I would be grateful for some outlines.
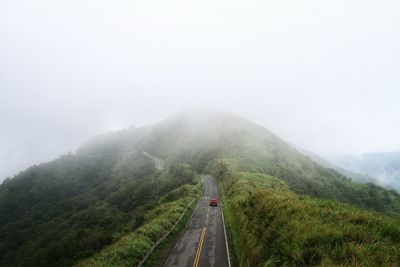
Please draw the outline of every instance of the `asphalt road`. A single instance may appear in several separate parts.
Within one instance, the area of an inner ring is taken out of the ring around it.
[[[150,153],[143,151],[143,154],[153,160],[155,164],[155,168],[158,170],[162,170],[164,168],[165,164],[164,160],[161,159],[150,154]]]
[[[213,177],[204,175],[202,177],[204,184],[204,194],[195,210],[186,230],[170,254],[165,264],[168,267],[228,267],[228,257],[221,209],[219,205],[216,207],[209,207],[209,201],[212,197],[219,199],[218,187],[216,182]]]

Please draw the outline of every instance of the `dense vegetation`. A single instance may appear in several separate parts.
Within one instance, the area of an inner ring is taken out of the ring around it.
[[[148,209],[158,205],[157,199],[184,185],[195,183],[195,174],[187,165],[175,164],[164,172],[156,172],[153,161],[138,151],[126,154],[86,156],[65,155],[52,162],[33,167],[0,186],[0,266],[69,266],[80,259],[91,255],[107,245],[138,228],[148,219],[146,213]]]
[[[145,214],[144,224],[136,230],[128,234],[110,246],[105,248],[101,252],[90,258],[77,264],[77,266],[135,266],[158,240],[171,229],[173,225],[177,222],[181,215],[192,202],[192,209],[197,202],[192,201],[200,195],[200,183],[197,185],[184,185],[170,192],[158,200],[154,208]]]
[[[400,261],[400,220],[376,213],[359,209],[349,205],[329,200],[325,200],[297,194],[290,190],[286,183],[281,180],[268,175],[244,172],[240,172],[222,162],[214,166],[214,171],[220,180],[224,198],[224,206],[231,239],[239,266],[364,266],[396,266]]]
[[[196,194],[198,185],[194,170],[198,172],[212,172],[219,180],[229,203],[226,212],[235,250],[241,266],[283,265],[333,265],[343,263],[357,265],[394,265],[399,259],[399,220],[390,217],[400,217],[400,196],[396,191],[384,189],[376,185],[356,183],[334,170],[322,166],[301,153],[266,129],[232,114],[216,112],[179,114],[153,126],[128,129],[99,136],[86,143],[74,154],[63,156],[52,162],[33,167],[11,179],[5,181],[0,188],[0,266],[69,266],[73,264],[86,265],[132,265],[171,225],[185,206]],[[161,171],[156,170],[153,160],[143,151],[164,159],[168,168]]]
[[[277,156],[273,158],[253,152],[255,154],[245,154],[239,150],[229,151],[220,155],[217,159],[222,159],[236,166],[239,170],[254,173],[261,173],[273,176],[281,179],[289,185],[290,189],[299,194],[305,194],[321,198],[330,199],[353,204],[366,209],[372,209],[390,214],[394,216],[400,217],[400,196],[395,190],[388,190],[371,183],[364,184],[355,182],[332,169],[327,169],[312,161],[307,157],[296,152],[292,149],[294,151],[289,151],[286,156],[282,157]]]
[[[294,192],[301,194],[307,194],[322,198],[331,199],[354,204],[360,207],[384,212],[400,217],[400,196],[395,190],[387,190],[371,183],[367,184],[355,183],[349,178],[330,168],[326,168],[300,153],[294,148],[266,129],[235,115],[222,112],[209,112],[190,114],[178,114],[156,125],[143,128],[130,128],[126,130],[101,136],[84,145],[78,152],[87,153],[110,151],[121,152],[132,150],[144,150],[165,159],[170,162],[184,161],[193,166],[199,172],[208,171],[213,162],[218,159],[223,159],[234,164],[242,171],[267,174],[284,180]]]
[[[276,177],[285,181],[294,192],[301,194],[306,194],[321,198],[336,200],[353,204],[363,208],[384,212],[396,216],[400,216],[400,196],[395,190],[388,190],[370,183],[366,184],[357,183],[334,170],[322,166],[301,153],[268,130],[233,114],[218,112],[205,113],[179,114],[151,127],[142,129],[131,129],[129,134],[124,131],[124,137],[132,135],[125,147],[133,149],[140,149],[148,151],[171,162],[184,161],[195,167],[198,172],[207,172],[216,160],[222,159],[236,165],[239,170],[254,173],[262,173]],[[110,138],[116,140],[115,133],[102,140],[97,140],[96,147],[108,147]],[[115,147],[123,147],[119,139],[115,143]]]

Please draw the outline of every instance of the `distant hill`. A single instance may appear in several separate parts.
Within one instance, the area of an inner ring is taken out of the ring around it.
[[[334,164],[323,157],[316,154],[312,152],[295,146],[296,150],[298,150],[298,151],[306,156],[310,157],[310,159],[318,163],[326,168],[334,169],[335,170],[341,174],[352,179],[357,182],[366,183],[375,183],[376,179],[365,174],[354,172]]]
[[[234,114],[218,111],[196,111],[178,113],[157,124],[139,128],[133,127],[95,137],[84,144],[73,154],[63,156],[51,162],[32,167],[2,184],[0,188],[0,266],[69,266],[83,259],[94,255],[110,244],[124,244],[128,247],[122,255],[121,262],[131,266],[136,263],[138,251],[146,251],[145,246],[138,250],[133,249],[131,244],[117,241],[153,221],[155,214],[174,220],[173,216],[151,211],[166,207],[176,211],[196,195],[199,185],[195,173],[211,172],[218,178],[223,187],[230,190],[228,197],[234,198],[235,194],[228,185],[243,183],[241,189],[250,191],[236,191],[239,198],[238,206],[252,214],[250,201],[255,191],[277,184],[276,189],[289,197],[318,199],[301,205],[318,206],[321,199],[343,202],[353,205],[362,216],[365,209],[377,211],[375,216],[382,217],[382,223],[389,219],[383,213],[396,217],[400,217],[400,195],[373,184],[356,183],[337,171],[323,166],[301,153],[267,129]],[[348,207],[334,204],[331,212],[350,209]],[[320,216],[320,208],[310,209],[310,216]],[[251,187],[260,177],[267,177],[265,181]],[[267,256],[263,254],[258,263],[263,264]],[[160,165],[153,161],[158,158],[164,162]],[[261,213],[258,218],[263,219],[265,214]],[[157,166],[166,166],[158,171]],[[250,253],[241,256],[251,257]],[[170,211],[163,208],[164,213]],[[161,229],[159,225],[153,229]]]
[[[326,159],[336,165],[354,172],[360,173],[373,178],[370,178],[369,181],[387,188],[391,188],[396,190],[400,192],[400,152],[389,152],[385,153],[376,153],[352,155],[334,156],[329,157]],[[365,181],[365,179],[360,179],[360,181]]]

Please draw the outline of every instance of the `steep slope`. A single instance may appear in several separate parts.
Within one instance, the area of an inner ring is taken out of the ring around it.
[[[290,189],[285,182],[274,177],[258,173],[241,172],[228,163],[221,161],[213,169],[215,175],[219,178],[223,196],[223,206],[229,235],[234,253],[234,259],[238,266],[252,267],[263,266],[397,266],[400,259],[400,220],[392,218],[383,214],[364,210],[344,203],[297,194]]]
[[[54,161],[33,167],[2,184],[0,188],[0,266],[69,266],[100,251],[109,244],[116,242],[121,261],[131,266],[150,243],[139,250],[132,248],[136,231],[157,220],[156,214],[172,220],[185,203],[196,195],[198,184],[194,171],[214,173],[228,193],[226,198],[233,200],[230,184],[240,182],[235,173],[240,173],[248,177],[267,176],[283,185],[276,190],[288,193],[295,197],[315,197],[343,202],[400,217],[400,196],[396,193],[371,184],[359,184],[331,169],[327,169],[302,154],[268,130],[234,114],[217,111],[192,111],[177,114],[157,124],[140,128],[132,127],[93,138],[79,148],[75,154],[64,156]],[[259,188],[246,192],[237,192],[240,199],[238,206],[250,214],[254,212],[251,205],[254,194]],[[166,168],[160,172],[154,167],[154,156],[165,160]],[[170,208],[173,215],[150,212],[165,205]],[[276,255],[260,254],[258,265]],[[321,216],[319,209],[311,208],[311,216]],[[257,215],[260,221],[250,223],[262,223],[266,215],[262,212]],[[317,202],[311,200],[300,205],[319,206]],[[386,230],[397,234],[396,229],[389,224]],[[227,210],[237,220],[240,213]],[[244,228],[237,233],[244,237],[248,229]],[[97,259],[110,258],[103,251]],[[377,213],[371,216],[382,216],[383,224],[387,219],[384,215]],[[172,203],[159,202],[159,199],[166,199]],[[386,235],[378,235],[377,240],[384,239]],[[253,256],[245,253],[240,258]],[[271,192],[265,190],[263,198]],[[334,204],[331,209],[341,209]],[[175,195],[172,199],[162,196]],[[186,192],[179,195],[171,192]],[[384,243],[387,249],[392,245]],[[264,184],[260,185],[264,188],[269,188]],[[249,240],[257,243],[261,240]],[[127,243],[120,240],[132,240]],[[189,190],[181,189],[189,186]],[[147,241],[157,238],[153,236]]]
[[[87,143],[78,151],[78,155],[100,151],[115,151],[119,152],[135,150],[147,151],[170,162],[179,161],[184,161],[192,165],[200,172],[205,171],[217,161],[221,159],[233,162],[239,170],[270,175],[284,180],[294,192],[351,203],[364,208],[370,208],[396,215],[400,215],[400,197],[396,192],[387,190],[373,184],[361,184],[352,182],[349,178],[332,169],[324,167],[299,152],[294,148],[268,130],[241,117],[230,113],[218,111],[192,111],[177,114],[156,125],[143,128],[131,128],[118,133],[114,133],[102,136]]]
[[[195,175],[188,165],[175,164],[160,172],[156,171],[153,160],[141,152],[131,152],[129,153],[107,153],[92,155],[67,155],[48,163],[32,167],[0,186],[0,266],[70,266],[80,259],[90,256],[107,245],[134,231],[139,227],[150,223],[160,231],[160,236],[166,231],[163,227],[176,221],[175,217],[197,193]],[[146,233],[151,237],[140,243],[142,248],[124,259],[132,264],[146,252],[152,245],[152,239],[157,238],[157,233]],[[157,207],[164,207],[159,216],[165,218],[161,225],[155,225],[154,218],[148,212]],[[175,190],[181,193],[171,195]]]

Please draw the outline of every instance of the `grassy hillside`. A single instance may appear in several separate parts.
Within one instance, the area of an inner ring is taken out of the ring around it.
[[[165,234],[170,230],[190,203],[196,198],[200,196],[201,187],[200,182],[196,185],[184,185],[176,189],[165,195],[156,202],[153,209],[145,213],[144,218],[144,222],[142,226],[124,236],[116,242],[102,250],[93,256],[76,264],[77,267],[90,266],[136,266],[140,260],[144,257],[153,245]],[[191,208],[194,208],[196,202],[193,203]]]
[[[237,170],[254,173],[261,173],[279,178],[287,183],[291,190],[299,194],[303,194],[350,203],[366,209],[373,209],[377,211],[384,212],[394,216],[400,217],[400,195],[395,191],[386,189],[371,183],[364,184],[355,182],[332,169],[325,168],[306,157],[294,151],[288,151],[287,155],[281,156],[270,157],[258,152],[245,154],[238,148],[219,155],[218,159],[222,159],[236,166]]]
[[[212,172],[220,179],[227,200],[232,201],[227,212],[230,218],[229,225],[233,229],[235,249],[242,266],[260,266],[265,263],[280,265],[335,264],[341,261],[364,264],[361,260],[364,256],[372,265],[381,263],[388,265],[398,260],[396,220],[386,216],[400,217],[400,194],[372,184],[355,183],[334,170],[322,166],[302,154],[268,130],[245,119],[229,113],[211,111],[177,114],[158,124],[140,128],[131,127],[125,130],[98,136],[84,144],[74,155],[63,156],[52,162],[33,167],[4,183],[0,188],[0,266],[68,266],[78,263],[85,265],[110,264],[114,261],[121,265],[134,263],[157,237],[165,231],[194,192],[196,185],[195,172]],[[142,152],[147,152],[166,161],[168,169],[158,172],[154,167],[154,162]],[[165,201],[159,201],[172,192],[178,192],[187,186],[191,188],[186,193]],[[303,235],[307,225],[313,225]],[[345,214],[355,213],[354,218]],[[246,227],[239,228],[240,223]]]
[[[117,151],[143,150],[165,159],[170,162],[184,161],[196,168],[198,172],[207,171],[211,163],[218,159],[222,159],[232,162],[242,171],[267,174],[284,180],[295,193],[306,194],[322,198],[331,199],[354,204],[360,207],[384,212],[400,217],[400,196],[397,192],[388,190],[372,184],[366,184],[356,183],[347,177],[332,169],[326,168],[300,153],[294,148],[268,130],[241,117],[230,113],[211,111],[203,112],[179,113],[158,124],[142,128],[130,128],[123,131],[101,136],[84,145],[77,154],[92,153],[99,151]]]
[[[293,192],[285,182],[272,176],[238,171],[223,163],[216,164],[214,170],[220,181],[223,194],[224,207],[232,243],[239,266],[386,266],[396,266],[400,261],[400,220],[396,219],[374,212],[362,210],[353,206],[337,202],[297,194]]]
[[[33,167],[0,186],[0,266],[69,266],[78,260],[94,254],[105,246],[117,240],[141,226],[149,220],[147,210],[161,204],[157,202],[159,198],[184,185],[196,183],[194,173],[188,165],[175,164],[163,172],[156,172],[153,161],[139,152],[128,153],[128,154],[80,156],[71,155],[63,156],[52,162]]]

